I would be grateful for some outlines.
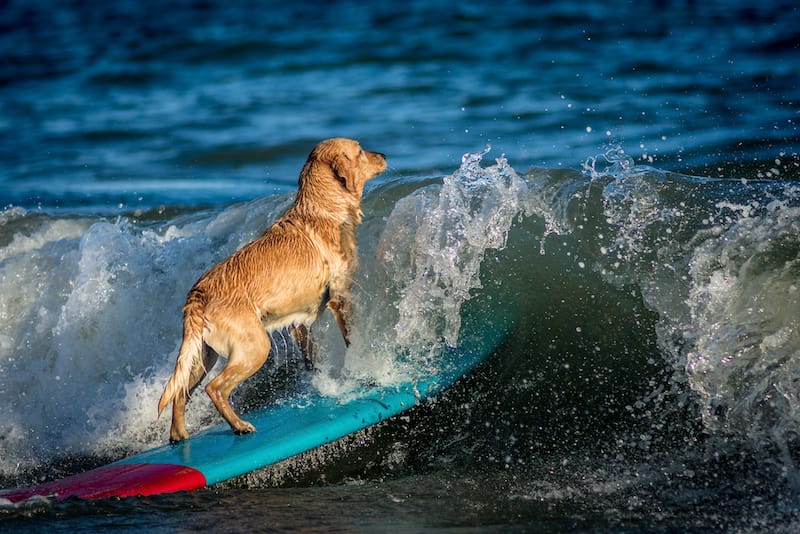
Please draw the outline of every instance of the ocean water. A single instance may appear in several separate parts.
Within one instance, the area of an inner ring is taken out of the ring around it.
[[[397,3],[303,2],[5,2],[0,14],[0,488],[12,488],[72,474],[166,442],[169,422],[155,418],[157,400],[175,362],[185,293],[200,274],[257,235],[292,202],[298,170],[317,141],[343,135],[388,155],[389,169],[365,191],[353,346],[345,352],[328,318],[316,325],[324,373],[309,379],[285,335],[273,336],[275,352],[263,370],[234,393],[243,412],[305,386],[342,396],[354,383],[392,381],[410,365],[436,369],[438,352],[481,326],[475,319],[500,308],[510,334],[480,369],[437,398],[396,419],[273,467],[197,492],[128,499],[0,504],[0,531],[288,531],[798,531],[800,518],[800,9],[791,2],[431,2]],[[190,432],[221,421],[207,399],[198,394],[189,407]]]

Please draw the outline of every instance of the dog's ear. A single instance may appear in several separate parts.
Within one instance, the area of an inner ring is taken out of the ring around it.
[[[341,181],[348,191],[355,192],[357,191],[357,184],[355,164],[347,154],[338,154],[331,163],[331,167],[337,179]]]

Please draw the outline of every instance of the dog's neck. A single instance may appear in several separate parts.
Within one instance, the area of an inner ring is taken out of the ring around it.
[[[348,191],[338,183],[334,183],[325,188],[317,187],[310,189],[300,189],[293,205],[287,212],[287,216],[296,217],[308,221],[316,219],[329,221],[333,220],[342,225],[357,225],[361,223],[362,217],[360,196],[356,193]]]
[[[326,170],[308,169],[319,173],[314,178],[313,185],[301,181],[295,202],[281,219],[287,221],[299,221],[304,226],[312,230],[322,238],[322,242],[330,243],[344,254],[351,254],[355,249],[356,227],[362,222],[361,199],[360,192],[351,192],[327,169],[328,176],[319,176]]]

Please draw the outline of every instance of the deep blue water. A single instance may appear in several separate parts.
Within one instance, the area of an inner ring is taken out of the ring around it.
[[[800,8],[792,2],[381,2],[145,2],[11,1],[0,4],[0,489],[19,486],[76,472],[166,441],[167,421],[155,421],[155,403],[173,366],[185,293],[203,271],[260,233],[290,203],[299,170],[313,145],[328,137],[347,136],[387,155],[390,168],[366,190],[360,248],[358,345],[345,354],[335,352],[329,323],[319,325],[322,349],[343,371],[379,380],[395,367],[394,353],[426,354],[457,338],[461,317],[500,301],[511,309],[508,340],[484,366],[440,399],[404,417],[279,466],[200,492],[150,498],[0,506],[0,530],[38,531],[315,529],[353,531],[460,529],[570,531],[796,531],[800,522],[800,91]],[[292,386],[293,354],[278,351],[263,372],[240,389],[240,406],[254,406]],[[219,422],[208,402],[198,396],[190,407],[192,429]],[[461,165],[463,154],[480,152],[491,145],[479,168]],[[343,386],[333,374],[314,386],[331,394]]]
[[[132,209],[162,204],[224,204],[292,189],[305,156],[318,140],[334,136],[355,137],[388,153],[394,176],[453,172],[462,154],[490,143],[519,169],[533,165],[574,168],[609,142],[619,143],[632,156],[684,174],[735,176],[769,171],[775,158],[796,160],[798,148],[798,11],[793,2],[583,2],[446,2],[362,3],[172,2],[168,9],[158,2],[11,2],[0,9],[0,155],[1,205],[60,207],[87,206],[102,211],[122,204]]]

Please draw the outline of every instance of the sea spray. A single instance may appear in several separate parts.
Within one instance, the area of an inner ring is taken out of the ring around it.
[[[583,242],[587,254],[595,260],[594,268],[615,286],[636,286],[647,306],[660,315],[656,330],[662,354],[674,368],[675,380],[689,384],[708,435],[750,447],[780,450],[785,465],[793,467],[800,443],[798,382],[800,377],[800,189],[795,183],[772,180],[732,180],[689,177],[635,164],[619,150],[611,149],[597,158],[590,158],[584,166],[585,183],[578,194],[569,197],[570,208],[553,208],[553,213],[580,214],[558,222]]]
[[[488,149],[482,152],[464,155],[458,172],[444,178],[436,203],[429,203],[424,191],[421,203],[418,198],[408,198],[398,202],[388,223],[383,240],[402,250],[408,250],[408,264],[395,262],[398,256],[389,253],[385,256],[387,267],[399,289],[400,297],[395,305],[399,316],[395,328],[398,345],[413,353],[429,353],[441,342],[451,346],[456,345],[461,322],[460,309],[472,290],[480,288],[480,267],[488,249],[502,249],[505,245],[509,229],[522,208],[520,198],[527,192],[527,186],[502,156],[495,165],[484,169],[479,165]],[[392,235],[397,219],[403,220],[410,206],[422,208],[407,247],[404,241],[396,242]]]
[[[488,146],[483,152],[465,154],[457,171],[438,182],[415,190],[397,201],[386,216],[384,226],[379,232],[375,257],[362,262],[356,284],[357,317],[352,344],[340,366],[326,365],[323,374],[315,379],[315,386],[325,394],[340,395],[360,383],[391,383],[436,370],[436,357],[445,347],[457,345],[461,321],[461,307],[473,291],[481,288],[480,269],[488,251],[502,249],[515,219],[523,213],[527,186],[502,155],[493,166],[481,167],[482,158],[489,150]],[[376,233],[369,228],[377,221],[366,221],[367,232]]]
[[[747,437],[757,446],[776,445],[787,452],[800,444],[800,291],[800,187],[787,185],[782,199],[750,198],[741,203],[719,202],[714,217],[715,230],[693,249],[689,264],[690,288],[684,338],[688,345],[685,353],[687,370],[692,386],[702,395],[704,419],[709,427]]]

